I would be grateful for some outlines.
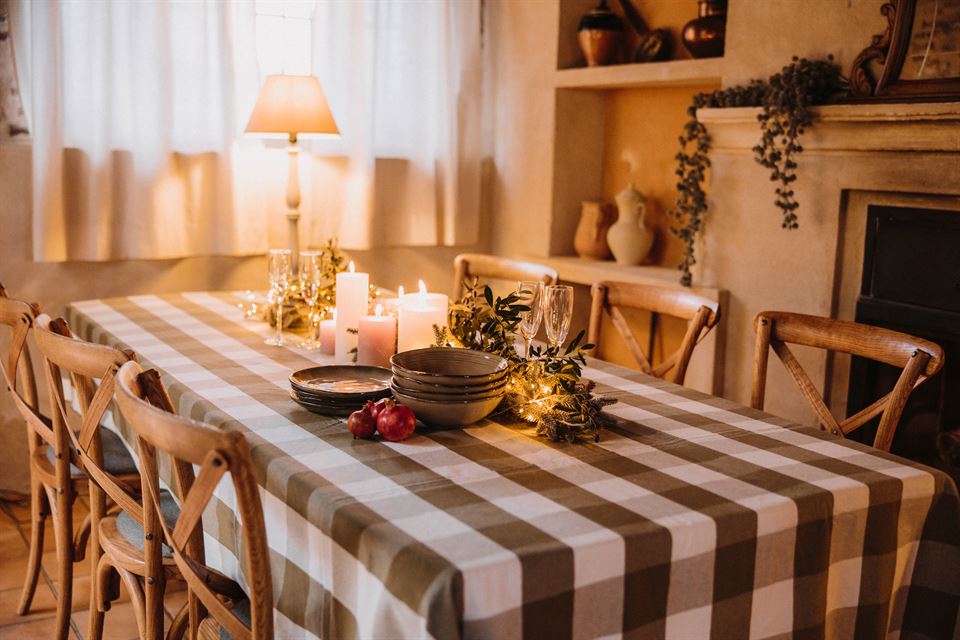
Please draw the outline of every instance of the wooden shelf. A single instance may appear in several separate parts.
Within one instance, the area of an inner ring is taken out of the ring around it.
[[[546,258],[536,257],[529,260],[548,265],[557,270],[561,280],[578,284],[589,285],[600,280],[611,280],[632,283],[681,288],[680,279],[680,271],[676,268],[650,265],[630,266],[619,265],[613,261],[590,260],[574,256],[555,256]],[[719,300],[720,293],[718,289],[707,287],[693,287],[692,290],[711,299]]]
[[[595,89],[599,90],[625,88],[698,86],[710,84],[720,84],[722,79],[723,57],[692,60],[685,60],[563,69],[555,71],[555,87],[560,88],[583,89]]]

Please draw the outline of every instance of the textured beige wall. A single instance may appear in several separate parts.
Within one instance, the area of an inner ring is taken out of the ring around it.
[[[32,261],[30,240],[31,218],[31,149],[24,145],[0,145],[0,279],[11,296],[37,302],[50,314],[61,314],[66,303],[75,300],[147,293],[164,293],[192,290],[221,290],[266,287],[265,261],[262,257],[231,258],[225,257],[204,257],[176,260],[85,263],[37,263]],[[462,249],[446,248],[392,248],[370,252],[351,252],[360,268],[369,271],[373,281],[392,288],[399,284],[415,285],[417,278],[424,278],[432,289],[448,291],[453,279],[452,258]],[[26,478],[25,432],[7,393],[0,394],[0,451],[4,452],[0,469],[0,488],[24,490]],[[282,200],[278,185],[278,203]],[[1,338],[5,350],[6,336]]]

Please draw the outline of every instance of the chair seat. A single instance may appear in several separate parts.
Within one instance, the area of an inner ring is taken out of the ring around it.
[[[209,616],[200,621],[199,636],[204,640],[234,640],[234,636],[214,618]],[[250,602],[247,598],[237,601],[231,610],[238,620],[250,629],[251,620]]]
[[[116,527],[118,532],[132,545],[140,551],[144,551],[144,532],[142,526],[135,519],[125,512],[121,511],[116,517]],[[161,516],[172,531],[181,511],[172,495],[167,491],[161,489],[160,499]],[[166,557],[172,557],[172,550],[164,543],[162,547],[162,555]]]
[[[103,450],[104,469],[113,475],[120,476],[137,474],[138,470],[132,457],[119,435],[108,429],[101,427],[100,431]],[[46,447],[46,456],[51,465],[55,464],[55,453],[53,447]],[[70,469],[71,476],[83,474],[82,470],[71,464]]]

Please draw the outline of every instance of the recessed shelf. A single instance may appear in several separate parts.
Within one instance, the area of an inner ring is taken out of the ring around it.
[[[539,257],[529,259],[556,269],[561,280],[578,284],[589,285],[597,281],[608,280],[668,287],[684,288],[679,282],[681,273],[678,269],[671,267],[647,265],[631,266],[620,265],[613,261],[587,259],[574,256],[555,256],[543,258]],[[711,299],[719,300],[720,290],[708,287],[694,287],[692,290]]]
[[[701,59],[616,65],[563,69],[555,71],[555,87],[560,88],[583,89],[605,89],[659,87],[674,87],[697,86],[709,84],[720,84],[722,79],[723,57]]]

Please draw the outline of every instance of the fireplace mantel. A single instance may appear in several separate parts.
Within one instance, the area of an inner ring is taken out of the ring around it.
[[[810,110],[814,113],[814,125],[803,133],[800,140],[805,152],[860,151],[880,152],[897,151],[960,153],[960,102],[941,103],[875,104],[844,104],[815,107]],[[759,140],[760,134],[757,118],[761,108],[739,107],[740,108],[699,109],[696,116],[708,128],[712,141],[712,149],[726,151],[751,151]]]

